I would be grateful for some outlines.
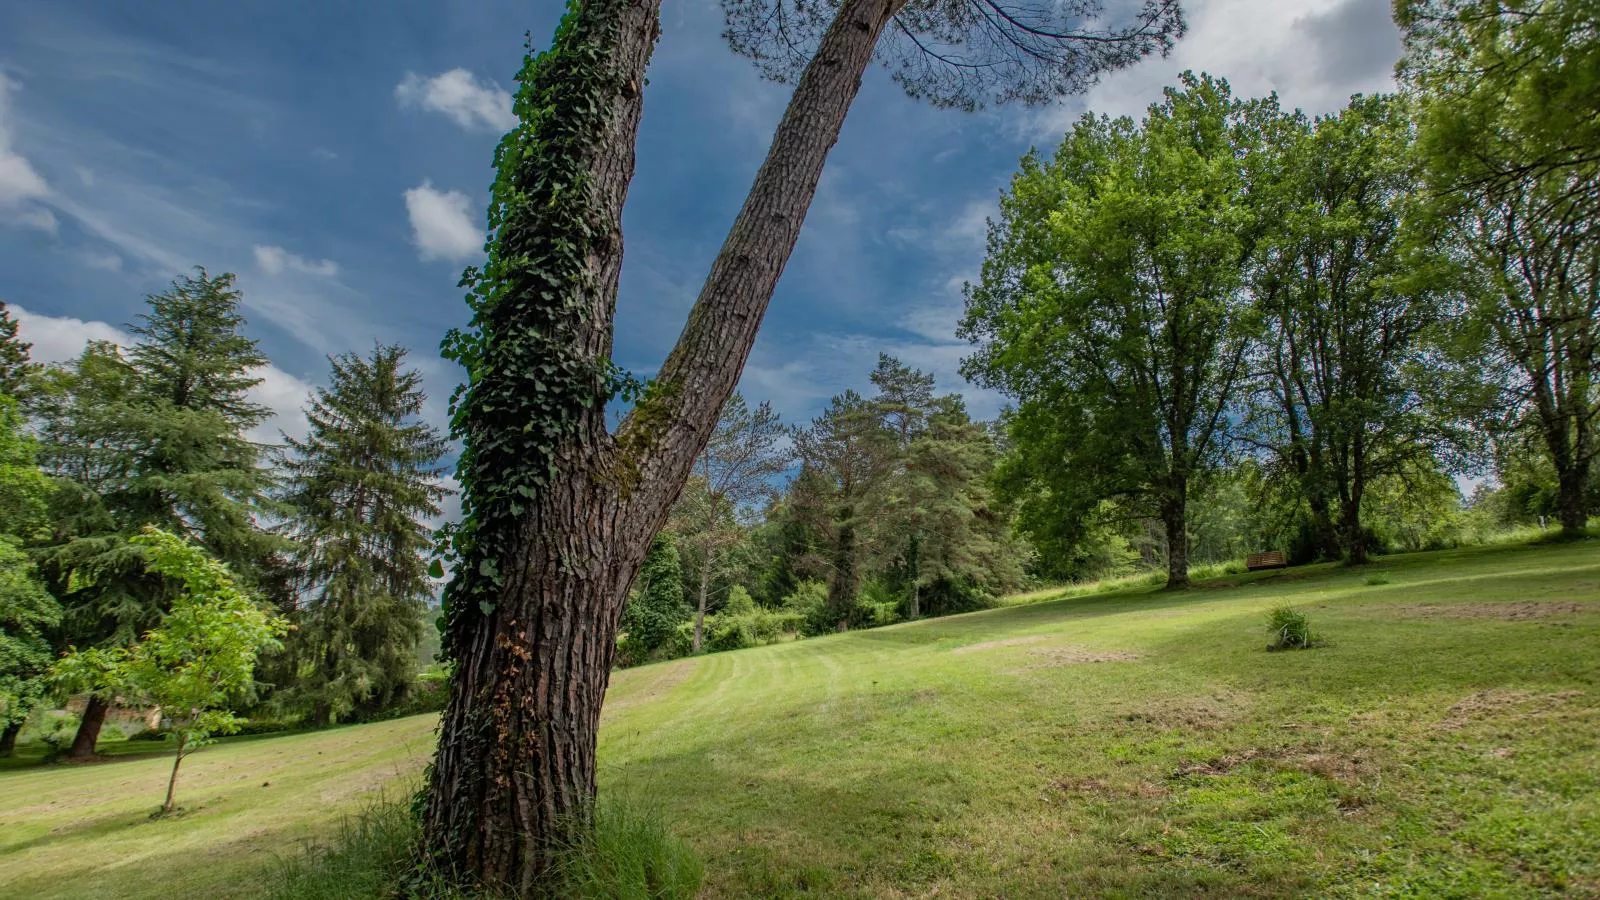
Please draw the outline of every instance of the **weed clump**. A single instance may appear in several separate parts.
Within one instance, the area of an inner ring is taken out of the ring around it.
[[[1268,627],[1273,639],[1266,649],[1272,651],[1295,649],[1307,649],[1321,645],[1321,641],[1311,631],[1308,616],[1290,607],[1279,607],[1268,613]]]

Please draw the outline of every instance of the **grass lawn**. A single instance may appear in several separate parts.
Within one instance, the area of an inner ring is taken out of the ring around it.
[[[615,675],[601,737],[601,790],[648,797],[706,861],[706,897],[1451,896],[1600,896],[1600,540],[1576,545],[1490,548],[1391,558],[1361,569],[1318,567],[1218,578],[1177,596],[1142,587],[643,667]],[[179,802],[195,808],[179,820],[147,821],[164,785],[165,759],[0,771],[0,896],[248,897],[255,873],[299,839],[331,832],[341,812],[392,778],[407,788],[429,749],[432,719],[420,718],[357,728],[226,743],[186,762]],[[1308,613],[1326,647],[1267,654],[1264,612],[1287,602]]]

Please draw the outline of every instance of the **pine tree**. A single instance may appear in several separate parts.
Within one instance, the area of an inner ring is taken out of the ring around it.
[[[244,434],[267,419],[268,410],[248,400],[248,391],[261,381],[252,372],[267,362],[255,341],[242,336],[241,296],[230,273],[215,277],[198,268],[195,275],[176,279],[168,291],[148,297],[149,311],[130,329],[139,338],[125,357],[113,344],[92,343],[73,365],[48,372],[41,382],[42,465],[69,485],[58,505],[54,542],[40,553],[40,572],[66,608],[63,639],[78,646],[128,646],[157,621],[173,595],[160,578],[147,573],[143,550],[127,540],[148,524],[195,542],[230,567],[248,587],[256,588],[261,569],[285,543],[256,524],[273,509],[267,497],[273,474],[261,464],[263,449]],[[69,755],[91,756],[107,706],[92,696]]]
[[[31,344],[19,339],[19,323],[11,317],[6,303],[0,300],[0,394],[22,399],[28,391],[28,380],[42,369],[41,365],[31,361]]]
[[[287,502],[292,508],[289,531],[298,544],[294,557],[308,595],[289,648],[297,682],[290,695],[309,710],[312,721],[321,726],[348,716],[371,714],[403,696],[412,680],[427,598],[432,594],[427,571],[432,538],[425,520],[440,515],[439,501],[448,493],[438,482],[445,443],[438,431],[419,419],[425,399],[418,371],[404,367],[405,348],[379,345],[368,357],[346,354],[333,358],[330,385],[319,389],[305,410],[311,427],[304,441],[286,437]]]

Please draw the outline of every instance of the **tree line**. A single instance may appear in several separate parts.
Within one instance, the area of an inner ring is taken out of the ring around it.
[[[268,360],[246,330],[234,276],[197,270],[149,298],[127,347],[95,340],[67,364],[35,364],[16,323],[0,304],[0,598],[0,714],[8,752],[29,712],[51,690],[50,666],[65,651],[118,655],[140,647],[146,635],[161,634],[186,592],[183,573],[220,563],[240,592],[285,619],[290,629],[279,652],[267,654],[233,690],[232,703],[277,718],[322,725],[376,714],[402,704],[413,687],[434,584],[427,574],[432,550],[430,519],[440,514],[445,439],[419,417],[424,400],[419,373],[405,365],[406,350],[388,345],[332,357],[328,384],[307,400],[308,434],[268,445],[250,437],[272,414],[250,397]],[[117,692],[109,687],[91,690],[67,755],[91,757]],[[162,570],[154,531],[200,554],[208,563],[187,562],[181,572]]]
[[[1568,536],[1582,536],[1596,500],[1597,341],[1600,335],[1600,160],[1558,150],[1538,134],[1550,112],[1504,64],[1514,42],[1571,40],[1554,30],[1561,4],[1548,4],[1515,28],[1511,12],[1485,23],[1418,4],[1405,22],[1432,22],[1433,37],[1414,30],[1402,94],[1355,97],[1336,114],[1314,118],[1280,109],[1276,98],[1237,99],[1225,80],[1187,72],[1141,120],[1085,114],[1052,155],[1030,153],[1002,198],[981,280],[968,288],[963,333],[977,345],[965,374],[1015,399],[1003,422],[1012,449],[1001,481],[1038,551],[1067,559],[1135,519],[1160,520],[1169,587],[1186,587],[1195,501],[1232,487],[1246,491],[1259,547],[1288,547],[1293,558],[1366,560],[1377,539],[1367,517],[1373,490],[1435,493],[1444,475],[1496,468],[1502,486],[1522,491],[1545,475],[1546,497],[1521,512],[1551,512]],[[1439,57],[1439,41],[1458,41],[1465,60]]]

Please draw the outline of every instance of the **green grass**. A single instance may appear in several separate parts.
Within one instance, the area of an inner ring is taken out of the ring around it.
[[[1454,551],[1386,558],[1378,568],[1325,566],[1215,577],[1180,595],[1144,584],[979,613],[640,667],[615,674],[601,730],[602,796],[647,796],[705,864],[703,897],[1600,896],[1600,541]],[[273,853],[292,854],[301,838],[332,836],[342,813],[393,777],[412,777],[426,754],[432,720],[424,719],[219,745],[188,761],[179,801],[200,808],[177,820],[150,822],[166,769],[162,759],[0,772],[0,896],[251,897]],[[1284,605],[1306,613],[1326,645],[1309,652],[1266,653],[1266,613]]]

